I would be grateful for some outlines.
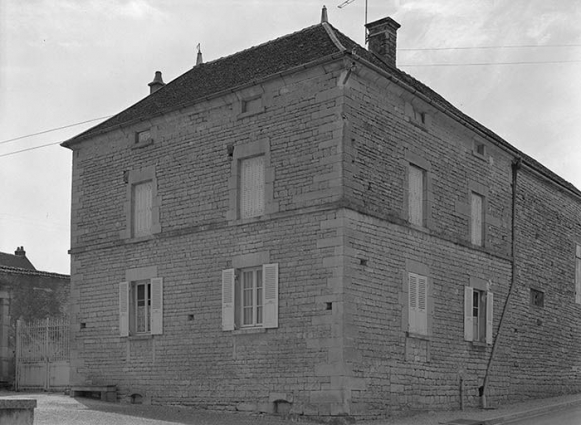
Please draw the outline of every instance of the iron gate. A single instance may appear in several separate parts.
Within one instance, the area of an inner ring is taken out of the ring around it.
[[[62,390],[69,386],[70,363],[69,358],[69,321],[67,317],[60,318],[48,318],[25,323],[17,320],[16,339],[16,369],[15,390],[29,389]]]

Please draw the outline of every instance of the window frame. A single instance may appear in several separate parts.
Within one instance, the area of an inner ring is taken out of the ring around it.
[[[146,335],[151,333],[151,280],[142,280],[130,282],[130,306],[129,310],[130,318],[129,331],[131,335]],[[140,324],[139,315],[139,287],[144,287],[144,327],[143,331],[139,329]]]
[[[238,168],[240,174],[238,178],[239,183],[238,194],[239,198],[238,203],[238,214],[241,219],[249,219],[263,216],[265,212],[265,200],[265,155],[255,155],[257,156],[248,157],[240,159]],[[259,174],[261,178],[259,182],[250,181],[254,176],[250,175],[248,180],[244,177],[247,176],[245,165],[257,160],[261,160],[258,164],[261,168]],[[251,197],[257,196],[257,199],[251,199],[246,202],[248,194]],[[254,205],[248,208],[248,204]],[[252,185],[246,183],[257,183]]]
[[[485,246],[486,234],[485,230],[486,216],[485,211],[486,199],[484,195],[473,190],[470,190],[470,241],[473,245],[483,247]],[[475,211],[475,200],[478,199],[480,211]],[[478,226],[478,220],[480,223]]]
[[[163,334],[163,278],[157,277],[157,266],[151,266],[134,269],[130,269],[126,271],[126,280],[118,284],[119,306],[119,331],[121,337],[142,337]],[[138,330],[138,287],[144,286],[146,298],[145,305],[149,307],[146,314],[146,325],[144,330]]]
[[[120,238],[129,242],[133,242],[150,239],[156,234],[161,232],[160,215],[161,198],[158,193],[155,166],[151,166],[140,169],[132,170],[125,173],[124,178],[126,185],[126,199],[124,203],[124,211],[126,223],[125,229],[121,230],[120,234]],[[135,202],[135,187],[148,182],[151,182],[151,219],[150,232],[142,235],[136,235],[134,230],[135,228],[134,206]]]
[[[408,169],[408,219],[410,224],[422,227],[426,227],[426,179],[426,170],[410,162]],[[420,186],[419,190],[414,190],[413,183],[415,181],[419,181]],[[415,173],[417,176],[419,172],[419,178],[416,180],[412,177]],[[417,201],[414,195],[419,192],[419,200]],[[414,213],[414,208],[418,209],[419,213]]]
[[[405,167],[404,188],[403,199],[402,218],[408,222],[410,226],[420,230],[433,229],[434,225],[432,214],[432,206],[434,202],[433,195],[433,189],[431,165],[429,161],[418,155],[406,150],[404,158],[400,163]],[[422,196],[421,207],[422,225],[412,222],[410,210],[412,208],[410,200],[411,196],[410,185],[411,166],[423,171],[422,178]]]
[[[483,279],[475,278],[471,277],[470,284],[464,287],[464,339],[475,344],[485,344],[489,345],[493,343],[494,295],[490,288],[490,282]],[[475,323],[474,315],[475,309],[474,302],[476,294],[479,304],[477,314],[477,323]],[[475,326],[479,334],[475,336]]]
[[[408,272],[408,332],[412,334],[427,336],[428,332],[428,277],[414,272]],[[423,297],[423,309],[421,306],[421,300]]]

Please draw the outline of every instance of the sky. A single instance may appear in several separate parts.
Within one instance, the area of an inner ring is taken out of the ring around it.
[[[200,43],[205,63],[319,23],[323,4],[327,6],[330,24],[364,46],[364,23],[390,16],[402,25],[398,32],[398,66],[443,96],[455,106],[581,189],[581,137],[581,2],[577,0],[354,0],[340,8],[342,0],[0,0],[0,251],[11,253],[19,246],[24,246],[28,257],[38,270],[69,274],[70,205],[72,153],[58,144],[147,97],[155,71],[161,71],[166,83],[188,71],[196,62],[196,45]]]

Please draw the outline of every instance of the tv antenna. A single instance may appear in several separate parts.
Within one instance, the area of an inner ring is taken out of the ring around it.
[[[356,0],[345,0],[344,2],[337,6],[340,10],[341,9],[345,7],[355,1]],[[365,25],[367,25],[368,21],[368,0],[365,0]],[[365,43],[366,45],[368,40],[367,33],[367,29],[365,26],[365,32],[364,37]]]

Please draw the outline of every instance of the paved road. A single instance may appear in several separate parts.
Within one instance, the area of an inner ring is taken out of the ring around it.
[[[287,425],[294,423],[272,416],[264,416],[250,415],[238,412],[231,412],[219,413],[180,407],[133,405],[117,403],[109,403],[87,398],[73,398],[60,394],[6,393],[1,393],[1,397],[18,398],[33,398],[37,400],[37,406],[35,410],[34,425],[175,425],[179,424],[188,425]],[[308,425],[310,422],[301,422],[302,425]]]
[[[551,412],[539,416],[506,423],[512,425],[581,425],[581,406],[574,406]]]

